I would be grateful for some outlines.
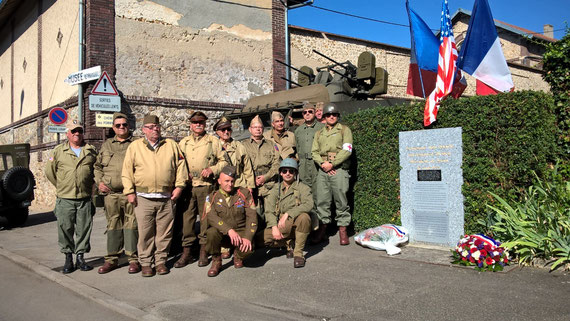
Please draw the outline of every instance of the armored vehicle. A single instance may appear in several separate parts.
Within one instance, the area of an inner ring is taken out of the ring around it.
[[[0,216],[6,217],[10,226],[20,226],[24,224],[28,217],[28,208],[34,198],[35,179],[32,172],[29,170],[30,148],[30,144],[13,144],[9,145],[0,145]]]

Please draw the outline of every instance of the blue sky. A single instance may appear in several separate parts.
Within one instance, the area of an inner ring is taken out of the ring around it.
[[[303,7],[289,11],[289,24],[344,35],[410,48],[410,41],[409,28],[351,17],[311,7]],[[553,25],[555,38],[560,39],[565,35],[566,22],[570,22],[570,0],[515,0],[488,0],[494,18],[536,32],[542,32],[544,23]],[[405,25],[409,24],[405,6],[405,0],[314,0],[313,5],[324,8],[382,21]],[[439,30],[442,0],[410,0],[410,5],[424,20],[430,28]],[[474,0],[449,0],[449,10],[452,15],[460,8],[472,11]]]

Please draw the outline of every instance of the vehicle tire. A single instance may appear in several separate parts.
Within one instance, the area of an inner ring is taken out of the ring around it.
[[[22,201],[30,198],[33,194],[35,183],[35,179],[32,172],[28,169],[24,167],[20,166],[16,166],[11,168],[6,171],[3,177],[2,183],[5,193],[11,198],[16,201]]]
[[[15,209],[9,214],[6,217],[11,228],[12,227],[20,227],[24,225],[27,220],[29,215],[29,211],[28,207],[24,207],[26,208],[21,208]]]

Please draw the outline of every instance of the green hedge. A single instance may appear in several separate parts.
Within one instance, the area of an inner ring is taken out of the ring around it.
[[[521,191],[532,183],[533,169],[539,176],[560,153],[556,143],[556,128],[552,95],[540,92],[523,91],[497,95],[445,100],[439,110],[438,120],[431,128],[463,127],[463,188],[465,216],[465,229],[467,233],[481,232],[476,220],[486,218],[488,210],[487,204],[494,201],[487,192],[502,196],[518,196]],[[398,135],[399,131],[422,130],[424,102],[410,105],[390,106],[380,106],[348,115],[341,120],[353,130],[356,163],[353,174],[354,188],[354,202],[353,219],[356,231],[386,223],[400,223],[399,178],[399,154]]]

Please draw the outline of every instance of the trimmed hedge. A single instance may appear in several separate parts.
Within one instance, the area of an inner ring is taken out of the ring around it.
[[[437,122],[430,128],[463,127],[463,160],[465,227],[467,233],[481,232],[476,220],[486,218],[488,210],[486,204],[496,202],[487,192],[491,192],[502,197],[519,195],[521,191],[532,183],[533,169],[539,176],[560,153],[556,143],[556,130],[553,99],[551,95],[541,92],[522,91],[491,96],[480,96],[456,100],[447,98],[440,108]],[[399,178],[399,150],[398,135],[399,131],[422,130],[424,102],[409,105],[391,106],[379,106],[348,115],[341,121],[353,130],[356,165],[353,173],[354,189],[354,202],[353,219],[356,231],[387,223],[400,223]]]

